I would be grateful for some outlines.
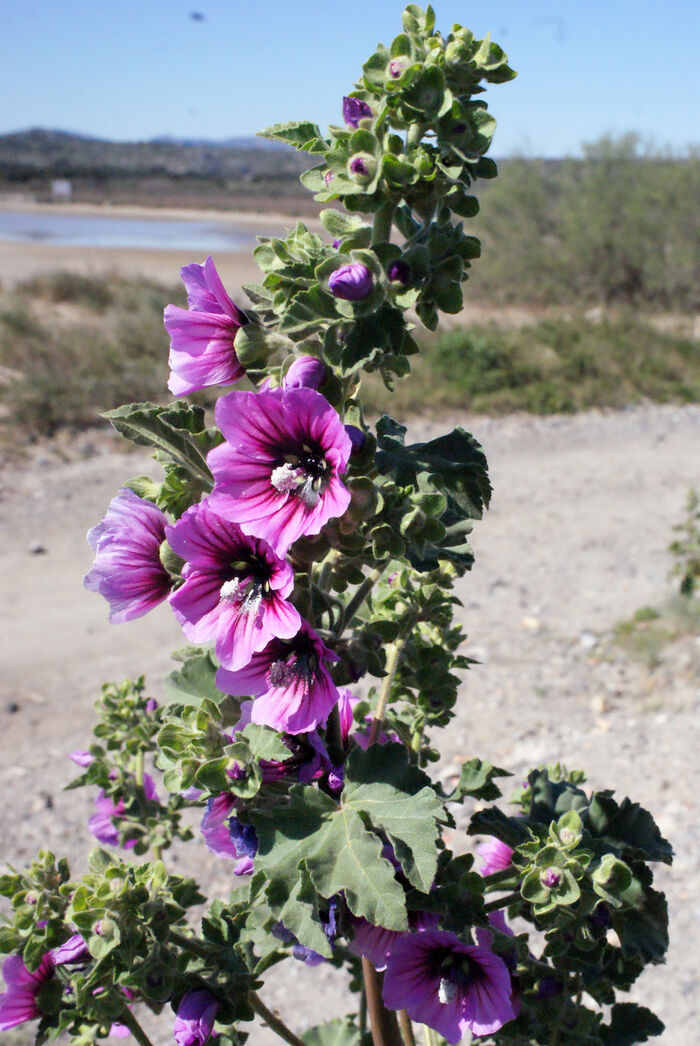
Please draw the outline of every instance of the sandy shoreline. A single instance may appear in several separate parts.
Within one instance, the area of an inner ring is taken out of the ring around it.
[[[132,278],[143,276],[166,284],[177,282],[181,266],[205,259],[190,249],[125,247],[67,246],[38,243],[23,243],[0,240],[0,284],[3,290],[11,289],[16,283],[47,272],[64,269],[88,275],[120,274]],[[154,208],[139,206],[39,203],[18,195],[0,197],[0,211],[24,212],[37,214],[109,217],[118,219],[206,221],[233,227],[252,237],[256,234],[281,235],[295,224],[296,218],[279,213],[231,212],[178,208]],[[261,275],[252,255],[252,247],[236,250],[212,250],[212,254],[225,284],[238,292],[242,283],[259,281]],[[305,220],[309,227],[320,230],[320,222]]]

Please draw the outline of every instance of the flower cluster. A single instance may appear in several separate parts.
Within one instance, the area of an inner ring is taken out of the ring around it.
[[[207,462],[215,481],[211,492],[172,523],[157,506],[125,488],[113,502],[103,522],[90,531],[89,540],[97,556],[84,584],[107,598],[112,622],[132,620],[167,598],[187,638],[196,643],[213,642],[221,668],[217,680],[222,691],[257,698],[251,719],[292,734],[308,732],[326,721],[339,696],[327,666],[337,658],[293,604],[294,573],[286,554],[298,539],[318,534],[329,520],[344,515],[351,498],[341,479],[358,438],[356,427],[349,434],[335,410],[318,390],[326,373],[321,361],[304,355],[294,361],[280,387],[225,394],[216,405],[216,422],[225,440],[209,452]],[[164,320],[171,337],[171,389],[180,393],[237,380],[245,374],[234,352],[234,339],[243,317],[226,294],[211,257],[202,265],[188,265],[182,269],[190,310],[167,306]],[[181,579],[169,573],[164,548],[182,559]]]

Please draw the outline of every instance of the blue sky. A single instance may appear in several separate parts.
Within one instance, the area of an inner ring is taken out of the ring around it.
[[[5,0],[3,7],[3,58],[0,68],[0,133],[37,126],[67,129],[119,140],[140,140],[163,134],[210,138],[249,135],[270,122],[309,117],[323,125],[340,120],[340,99],[350,88],[377,41],[388,42],[399,30],[403,0],[94,0]],[[576,155],[582,142],[607,134],[636,130],[659,145],[679,149],[696,140],[700,89],[700,4],[695,0],[499,0],[435,0],[438,25],[445,33],[454,21],[469,26],[480,36],[489,31],[508,53],[519,79],[491,89],[486,97],[499,122],[494,154]],[[203,14],[203,20],[192,20],[194,10]]]

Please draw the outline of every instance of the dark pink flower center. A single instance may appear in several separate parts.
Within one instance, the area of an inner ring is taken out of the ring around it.
[[[274,488],[281,493],[289,493],[299,497],[307,508],[315,508],[330,478],[331,468],[320,445],[303,444],[294,451],[285,453],[280,462],[271,472],[271,482]]]

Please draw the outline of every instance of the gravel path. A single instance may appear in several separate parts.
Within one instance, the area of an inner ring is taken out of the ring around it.
[[[490,462],[495,493],[491,511],[473,535],[477,566],[461,585],[464,622],[470,637],[466,652],[480,660],[465,682],[461,709],[446,738],[444,773],[449,776],[461,757],[479,755],[520,774],[536,763],[558,760],[587,770],[592,787],[611,787],[649,807],[676,848],[676,864],[657,877],[671,904],[672,942],[668,965],[646,973],[636,996],[657,1011],[667,1024],[662,1046],[695,1046],[700,1015],[700,888],[699,767],[700,638],[674,643],[654,671],[611,651],[605,636],[616,622],[667,593],[668,546],[690,485],[700,485],[700,408],[652,406],[609,414],[593,412],[572,417],[452,418],[412,423],[411,436],[428,439],[454,422],[466,424],[482,442]],[[6,800],[0,811],[1,851],[15,864],[25,863],[43,845],[69,855],[78,874],[90,842],[84,826],[92,797],[60,790],[74,773],[65,753],[88,744],[94,701],[102,681],[147,672],[154,693],[182,636],[165,607],[134,624],[109,628],[103,602],[82,588],[81,578],[92,560],[83,535],[97,521],[122,480],[149,467],[142,453],[126,456],[108,447],[93,455],[89,437],[79,438],[67,462],[50,450],[36,454],[29,469],[5,471],[0,490],[3,668],[0,678],[1,784]],[[343,1008],[335,970],[295,967],[279,972],[263,993],[299,1029]],[[227,870],[200,846],[172,857],[175,871],[192,870],[221,895],[227,891]],[[263,1029],[254,1036],[255,1044],[272,1041]],[[169,1042],[167,1028],[156,1037]]]

